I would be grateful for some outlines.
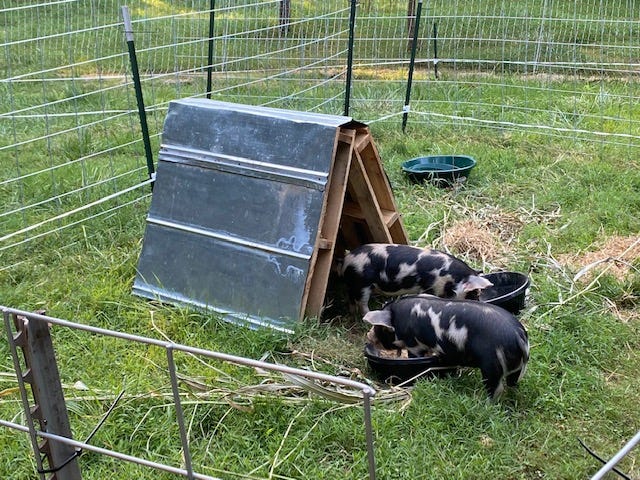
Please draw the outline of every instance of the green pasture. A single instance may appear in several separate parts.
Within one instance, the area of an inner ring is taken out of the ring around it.
[[[529,371],[517,390],[509,391],[496,406],[486,403],[478,372],[466,372],[459,377],[421,382],[399,393],[374,383],[380,389],[373,413],[379,478],[586,478],[600,466],[578,443],[578,438],[607,458],[636,432],[639,423],[637,379],[639,360],[638,301],[640,282],[637,260],[630,259],[628,273],[623,279],[604,273],[594,281],[571,281],[582,266],[558,259],[599,249],[611,237],[637,237],[640,175],[632,162],[602,162],[594,152],[597,146],[522,134],[416,125],[402,135],[396,125],[379,123],[371,126],[411,240],[443,248],[446,233],[460,222],[490,219],[500,239],[501,220],[518,219],[501,256],[481,259],[472,250],[454,252],[479,267],[530,272],[532,284],[527,306],[520,316],[531,337],[532,353]],[[303,321],[291,337],[266,330],[253,331],[221,322],[216,316],[149,302],[130,295],[144,229],[147,201],[141,201],[114,214],[48,238],[38,253],[23,249],[15,258],[3,254],[4,262],[18,264],[1,275],[2,303],[26,309],[45,308],[52,316],[205,348],[309,368],[375,382],[362,355],[365,326],[344,315]],[[261,389],[259,385],[284,383],[279,377],[263,377],[247,369],[181,356],[177,357],[196,464],[206,473],[224,478],[364,478],[367,472],[361,407],[333,403],[301,391]],[[180,453],[163,351],[55,328],[54,337],[76,438],[87,435],[121,389],[127,393],[95,438],[93,443],[180,465]],[[400,161],[419,154],[453,151],[472,155],[480,162],[465,185],[449,191],[409,182],[399,170]],[[0,434],[4,478],[28,478],[34,471],[27,436],[3,429]],[[81,460],[84,478],[102,478],[114,471],[121,477],[154,478],[162,475],[86,453]],[[18,420],[22,417],[6,343],[2,348],[0,412],[3,418]],[[638,474],[634,452],[620,465],[623,472]],[[89,390],[76,387],[80,380]]]
[[[0,251],[0,304],[26,310],[45,309],[50,316],[182,344],[346,376],[375,386],[373,421],[378,479],[587,479],[602,466],[580,444],[580,440],[607,460],[640,429],[640,259],[640,159],[636,139],[640,110],[630,87],[631,77],[570,71],[547,76],[506,66],[489,72],[443,62],[438,81],[424,64],[417,69],[408,126],[404,134],[400,127],[406,68],[365,66],[369,58],[406,58],[406,39],[357,43],[363,64],[355,69],[352,116],[369,123],[411,242],[448,250],[485,272],[506,269],[529,273],[532,282],[526,306],[519,316],[531,336],[531,358],[527,375],[496,404],[487,403],[478,370],[439,380],[420,380],[410,388],[392,388],[377,381],[362,354],[367,328],[336,297],[322,319],[305,318],[290,336],[267,329],[251,330],[222,321],[217,315],[148,301],[131,295],[149,204],[149,188],[139,189],[83,212],[88,221]],[[225,479],[365,479],[367,471],[362,405],[338,402],[292,385],[279,376],[179,353],[175,354],[195,469]],[[121,114],[102,123],[92,116],[63,116],[70,111],[135,111],[135,99],[124,94],[122,78],[102,78],[40,83],[0,83],[3,114],[48,101],[58,102],[31,111],[43,118],[0,117],[0,213],[62,194],[58,201],[0,218],[0,237],[144,181],[147,170],[135,117]],[[177,467],[183,464],[164,350],[56,327],[52,333],[75,439],[84,440],[120,393],[125,395],[90,443]],[[303,110],[316,108],[319,97],[336,99],[325,106],[327,113],[342,113],[343,76],[316,90],[317,79],[334,76],[334,67],[261,82],[259,69],[285,68],[289,60],[280,57],[276,66],[252,59],[242,72],[216,72],[217,99]],[[502,58],[507,44],[453,44],[466,30],[487,38],[514,33],[498,20],[505,1],[467,2],[468,11],[456,21],[438,20],[443,58],[456,49],[468,58]],[[402,162],[418,155],[461,152],[479,161],[466,183],[447,189],[410,182],[399,169]],[[577,43],[558,58],[591,62],[606,57],[628,62],[631,50],[592,47],[606,37],[585,21],[544,23],[545,36]],[[106,16],[121,5],[108,0],[99,11],[59,10],[29,22],[20,9],[5,19],[4,29],[17,28],[14,39],[79,28],[92,17]],[[203,95],[204,79],[198,74],[188,79],[169,76],[146,83],[153,152],[157,152],[167,103],[179,96]],[[568,18],[610,18],[616,6],[620,21],[605,34],[622,44],[638,35],[638,25],[627,23],[634,2],[562,2],[549,2]],[[28,436],[0,426],[0,477],[9,480],[38,478]],[[46,62],[34,45],[6,50],[3,76],[20,74],[69,63],[69,43],[51,41]],[[79,459],[84,479],[167,479],[175,477],[87,452]],[[0,339],[0,420],[25,422],[7,341]],[[112,27],[80,41],[76,53],[107,57],[124,51],[121,30]],[[158,37],[207,30],[207,19],[203,16],[185,27],[178,20],[160,19],[139,38],[142,52]],[[141,52],[142,69],[161,74],[196,66],[195,55],[157,56]],[[113,58],[105,63],[86,63],[51,76],[125,73],[127,58]],[[387,14],[389,24],[406,9],[406,2],[361,0],[360,15]],[[459,2],[426,2],[425,25],[449,13]],[[232,59],[250,55],[259,42],[248,39],[218,53]],[[513,17],[540,19],[545,13],[525,2],[511,6]],[[630,478],[640,477],[638,448],[618,465]],[[72,216],[15,238],[19,241],[77,220]],[[540,36],[541,24],[527,19],[521,31],[523,40]],[[140,19],[148,8],[174,9],[165,2],[144,2],[131,12]],[[220,28],[243,22],[230,11],[218,16]],[[451,120],[430,114],[504,122],[496,125]],[[309,17],[325,2],[298,2]],[[251,21],[267,25],[266,14],[256,7]],[[318,45],[309,46],[303,55],[322,55]],[[306,91],[306,95],[286,97],[286,91]],[[3,7],[22,5],[16,0],[3,3]],[[294,26],[295,39],[306,32]],[[52,174],[46,168],[65,163]],[[47,137],[52,128],[63,134]]]

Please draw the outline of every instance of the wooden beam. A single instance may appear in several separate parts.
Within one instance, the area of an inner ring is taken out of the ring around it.
[[[362,163],[380,208],[385,218],[386,225],[390,231],[393,243],[407,244],[409,241],[408,235],[401,220],[401,216],[398,212],[391,185],[383,166],[378,150],[368,129],[360,133],[356,139],[357,150],[362,160]]]
[[[352,161],[355,131],[342,128],[339,133],[335,156],[329,174],[328,184],[326,189],[321,217],[321,222],[312,259],[303,297],[301,311],[308,316],[320,317],[325,297],[334,254],[347,187],[348,175]]]
[[[408,244],[408,238],[395,202],[391,188],[376,147],[367,127],[360,124],[354,128],[347,125],[343,126],[336,135],[335,153],[330,171],[323,204],[319,229],[303,295],[301,315],[320,317],[325,298],[330,273],[335,254],[342,255],[345,249],[352,249],[364,243],[375,242]]]
[[[357,203],[351,202],[345,202],[343,210],[343,219],[345,215],[346,216],[356,219],[361,220],[365,220],[365,216]],[[380,209],[381,213],[385,225],[390,229],[400,219],[400,215],[398,211]]]
[[[351,164],[349,175],[349,183],[350,189],[353,193],[355,202],[357,203],[362,213],[362,215],[373,237],[371,240],[375,242],[390,243],[392,240],[389,230],[385,224],[382,213],[374,188],[369,179],[360,155],[356,152]]]

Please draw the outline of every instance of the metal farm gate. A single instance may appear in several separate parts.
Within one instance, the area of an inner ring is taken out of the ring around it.
[[[371,411],[372,398],[377,392],[370,386],[345,378],[227,354],[91,326],[48,316],[41,312],[31,312],[0,306],[20,391],[26,426],[0,418],[0,425],[28,434],[34,454],[38,478],[42,480],[82,480],[80,456],[85,452],[90,452],[192,479],[217,480],[215,477],[201,473],[202,466],[196,466],[192,458],[192,440],[188,432],[184,409],[187,402],[184,391],[184,378],[177,366],[176,357],[186,354],[280,374],[284,377],[284,383],[294,387],[298,385],[313,385],[322,391],[324,385],[336,385],[342,388],[340,396],[344,401],[363,406],[363,439],[366,445],[368,475],[371,480],[376,478]],[[182,462],[180,466],[150,460],[138,455],[124,454],[121,449],[93,444],[91,440],[113,411],[126,391],[121,392],[86,439],[81,442],[72,438],[72,429],[50,332],[53,329],[69,329],[75,332],[115,339],[131,346],[138,345],[164,350],[166,361],[166,374],[169,378],[174,404],[172,410],[178,428]]]

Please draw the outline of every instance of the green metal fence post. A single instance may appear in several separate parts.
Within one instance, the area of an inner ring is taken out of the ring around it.
[[[149,178],[154,179],[155,175],[155,170],[148,128],[140,77],[135,47],[131,19],[127,5],[122,7],[122,11],[124,22],[126,39],[128,48],[137,103],[145,153]],[[153,182],[150,187],[153,188]]]
[[[417,7],[411,52],[405,99],[405,103],[403,108],[402,130],[404,133],[406,126],[410,108],[409,104],[410,100],[413,76],[417,46],[419,35],[419,30],[420,18],[423,4],[422,0],[419,0]]]
[[[214,35],[215,13],[215,0],[210,0],[209,28],[208,45],[207,68],[206,98],[211,99],[212,81],[212,69],[213,57],[214,43],[213,39]]]
[[[351,0],[351,4],[349,22],[349,34],[348,49],[347,66],[345,91],[344,112],[345,116],[349,116],[351,86],[352,80],[353,58],[354,39],[355,29],[355,24],[357,0]]]

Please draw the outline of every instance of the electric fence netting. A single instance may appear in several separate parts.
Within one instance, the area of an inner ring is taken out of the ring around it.
[[[599,156],[636,159],[640,140],[640,24],[635,0],[593,1],[428,1],[362,0],[356,2],[355,35],[350,43],[350,0],[310,2],[239,0],[128,2],[142,99],[137,98],[120,3],[114,0],[0,1],[0,16],[3,26],[0,91],[4,99],[0,107],[0,241],[1,269],[11,268],[26,254],[59,248],[113,227],[122,211],[133,209],[134,215],[144,218],[150,193],[147,142],[152,156],[159,150],[164,115],[171,100],[188,97],[205,97],[234,102],[341,115],[348,101],[350,116],[367,123],[381,122],[398,129],[401,115],[409,115],[409,126],[440,126],[542,135],[593,143]],[[142,100],[150,138],[144,138],[137,110]]]
[[[489,128],[504,131],[518,131],[590,141],[627,148],[627,152],[635,151],[640,144],[640,118],[638,106],[640,66],[640,26],[637,3],[631,0],[582,2],[578,1],[558,1],[491,2],[473,1],[424,1],[421,17],[410,105],[406,107],[403,101],[413,33],[410,15],[416,15],[416,2],[363,1],[363,12],[359,12],[358,39],[354,69],[367,77],[368,88],[377,83],[388,95],[375,98],[365,89],[354,88],[354,105],[361,105],[362,120],[379,121],[381,110],[394,117],[409,108],[412,113],[411,121],[436,125],[453,124],[463,128]]]
[[[0,5],[0,18],[4,26],[2,76],[0,83],[4,100],[0,114],[0,194],[3,199],[0,211],[0,254],[14,252],[18,246],[32,247],[38,238],[37,250],[63,242],[50,235],[91,220],[95,224],[125,208],[140,208],[139,215],[144,217],[150,184],[144,141],[150,142],[152,154],[159,149],[163,120],[171,99],[206,96],[214,99],[311,111],[342,113],[350,4],[340,1],[320,2],[312,7],[292,8],[289,1],[168,1],[157,7],[140,0],[127,1],[138,71],[132,71],[123,22],[122,3],[111,0],[70,0],[43,2],[3,1]],[[150,137],[144,140],[138,115],[142,100]],[[141,96],[136,96],[135,75],[139,77]],[[9,268],[15,263],[14,256],[0,267]]]
[[[105,262],[105,275],[132,276],[130,255],[137,255],[151,196],[153,164],[161,145],[164,120],[171,100],[194,97],[328,114],[346,114],[375,127],[398,130],[407,118],[409,129],[457,129],[463,133],[481,131],[502,138],[520,134],[554,138],[571,154],[571,142],[590,145],[595,159],[640,164],[640,8],[637,0],[405,0],[331,0],[308,2],[277,0],[0,0],[0,225],[0,275],[10,275],[14,285],[22,282],[25,269],[50,268],[47,259],[58,255],[50,276],[63,261],[84,263],[73,247],[105,257],[99,246],[116,244],[128,262],[122,272],[113,272],[115,262]],[[16,339],[18,316],[62,332],[59,341],[88,342],[77,356],[113,352],[112,372],[97,371],[91,364],[86,384],[109,387],[110,376],[119,375],[125,360],[133,364],[153,349],[159,360],[142,364],[138,377],[122,384],[132,390],[122,399],[124,412],[137,412],[135,400],[151,396],[153,411],[186,404],[189,425],[176,425],[175,416],[166,415],[161,428],[183,439],[182,450],[151,452],[146,410],[132,423],[130,415],[122,415],[129,429],[112,442],[130,457],[145,452],[151,459],[142,463],[182,465],[190,445],[196,453],[195,460],[208,475],[239,475],[208,466],[222,435],[183,441],[202,417],[216,434],[231,408],[243,409],[231,394],[239,390],[262,399],[264,364],[236,362],[239,381],[206,391],[197,376],[178,376],[172,354],[178,353],[178,366],[228,379],[218,366],[229,357],[176,344],[75,323],[7,308],[4,312],[8,338]],[[88,392],[84,384],[72,385],[77,402],[95,402],[95,407],[68,403],[77,413],[97,422],[103,417],[102,403],[114,399],[100,389]],[[291,418],[288,428],[310,411],[316,415],[301,440],[305,440],[324,418],[346,407],[306,404]],[[363,438],[369,451],[369,472],[374,472],[370,419],[363,417],[364,435],[359,429],[353,438]],[[323,391],[349,405],[368,404],[369,387],[357,386],[366,396],[356,398]],[[314,374],[294,372],[304,396]],[[68,295],[62,281],[28,287],[60,289],[59,299]],[[269,476],[298,446],[271,461]],[[196,402],[207,395],[216,396],[204,409]],[[170,467],[179,474],[196,478],[188,468]],[[120,305],[110,305],[118,314],[106,320],[121,322]],[[267,387],[290,388],[277,377]],[[0,419],[5,426],[24,431],[26,427]],[[91,438],[83,425],[76,438]],[[75,355],[64,365],[73,371]],[[178,380],[191,390],[178,392]],[[162,332],[149,313],[155,333]],[[71,447],[91,449],[77,442]],[[105,294],[97,302],[109,303]],[[159,379],[160,370],[171,374]],[[342,385],[344,380],[324,379]]]

